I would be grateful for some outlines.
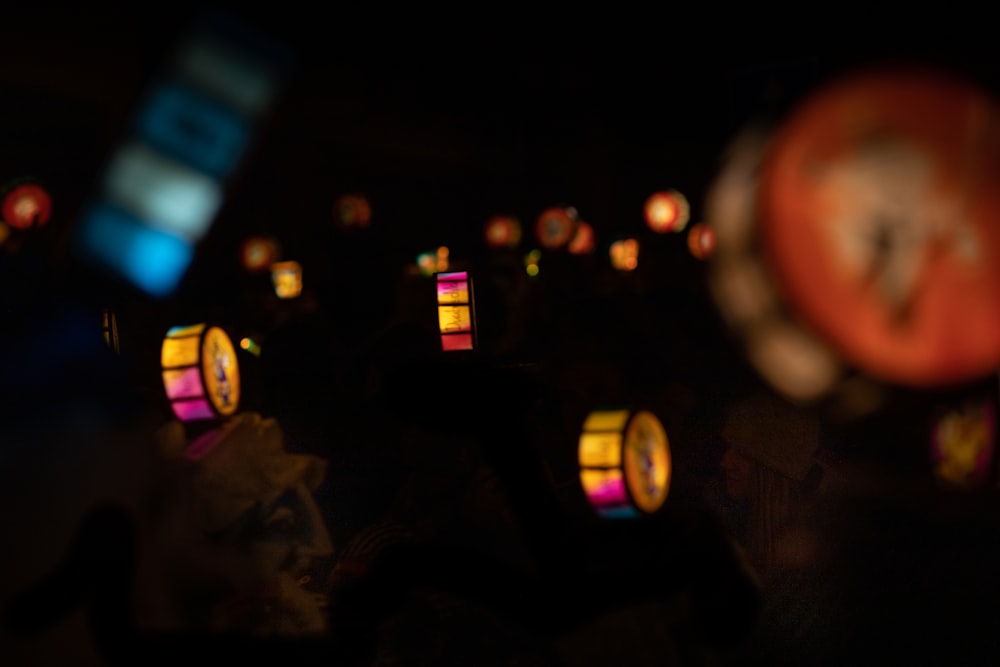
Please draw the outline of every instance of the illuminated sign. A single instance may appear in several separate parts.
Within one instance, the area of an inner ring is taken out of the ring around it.
[[[658,418],[650,412],[621,409],[593,411],[586,419],[579,441],[578,455],[581,485],[591,505],[600,516],[607,518],[632,518],[656,512],[665,502],[670,488],[672,461],[667,434]]]
[[[240,398],[240,375],[235,348],[223,328],[202,324],[173,327],[168,331],[161,348],[161,360],[163,383],[174,414],[182,421],[207,420],[230,416],[236,412]]]
[[[467,272],[437,273],[437,295],[439,328],[441,336],[442,351],[474,350],[476,345],[474,298],[470,279]]]
[[[195,246],[209,230],[224,201],[224,182],[232,175],[249,144],[254,123],[274,95],[285,57],[257,38],[219,16],[206,16],[206,21],[181,42],[167,72],[150,91],[136,115],[131,137],[117,149],[103,178],[99,198],[84,213],[74,247],[87,260],[111,270],[152,296],[165,297],[174,291],[193,258]]]

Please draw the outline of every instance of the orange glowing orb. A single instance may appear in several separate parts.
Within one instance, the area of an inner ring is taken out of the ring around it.
[[[540,244],[547,249],[554,249],[564,247],[572,240],[577,224],[577,219],[573,210],[567,207],[555,206],[544,210],[539,216],[536,225],[536,236]]]
[[[637,265],[639,245],[637,239],[625,239],[614,242],[610,248],[610,257],[613,268],[623,271],[631,271],[637,268]]]
[[[715,247],[715,234],[713,229],[705,223],[698,223],[690,228],[687,239],[689,249],[693,256],[699,259],[703,260],[709,257],[712,253]]]
[[[678,232],[684,229],[689,219],[690,213],[690,206],[684,195],[674,189],[668,191],[655,193],[647,199],[644,209],[645,219],[650,229],[657,233]]]
[[[256,273],[268,270],[271,265],[277,261],[280,254],[280,248],[276,240],[267,236],[252,236],[244,241],[241,247],[240,254],[241,263],[247,271]]]
[[[570,242],[567,248],[568,252],[572,254],[586,254],[592,252],[595,248],[595,234],[592,226],[588,223],[581,221],[577,224],[577,228],[573,238]]]
[[[3,220],[12,227],[23,230],[33,227],[40,227],[45,225],[51,217],[52,204],[50,196],[44,188],[34,183],[24,183],[15,186],[6,193],[0,206],[0,214]]]
[[[345,229],[365,229],[371,224],[371,207],[366,197],[357,194],[339,196],[334,204],[334,218],[338,225]]]
[[[491,218],[486,224],[484,231],[485,240],[487,245],[494,248],[515,248],[520,242],[522,232],[520,222],[514,217],[498,215]]]
[[[881,72],[843,80],[807,100],[773,138],[762,169],[758,204],[764,252],[792,307],[851,362],[881,380],[916,386],[936,386],[971,380],[1000,367],[1000,190],[1000,108],[983,92],[964,82],[921,72]]]

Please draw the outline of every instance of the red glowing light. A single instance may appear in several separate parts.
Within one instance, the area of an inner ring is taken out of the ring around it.
[[[577,219],[567,207],[555,206],[544,210],[538,218],[536,225],[536,235],[539,242],[544,248],[553,249],[565,246],[573,237],[577,224]]]
[[[367,199],[362,195],[343,195],[334,202],[334,218],[338,225],[346,229],[363,229],[368,227],[371,222],[371,208]]]
[[[683,195],[675,190],[655,193],[647,199],[644,210],[645,218],[649,228],[658,233],[664,233],[681,230],[687,225],[689,214],[689,204]]]
[[[26,183],[14,187],[4,197],[0,212],[4,221],[12,227],[24,230],[33,226],[40,227],[47,223],[51,215],[51,198],[44,188],[36,184]]]
[[[272,238],[264,236],[254,236],[247,239],[243,244],[240,251],[241,263],[248,272],[262,272],[268,269],[272,264],[278,260],[280,249],[277,242]]]
[[[496,248],[513,248],[517,246],[521,239],[521,227],[519,222],[514,218],[507,216],[495,216],[487,222],[484,232],[485,240],[488,246]]]
[[[595,234],[592,226],[585,222],[579,221],[576,232],[572,240],[567,247],[568,252],[572,254],[586,254],[592,252],[595,248]]]
[[[705,223],[700,223],[693,226],[688,233],[688,245],[692,255],[699,259],[703,260],[710,256],[714,250],[715,246],[715,234],[713,229]]]

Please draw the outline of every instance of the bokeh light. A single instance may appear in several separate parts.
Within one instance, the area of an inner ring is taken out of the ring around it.
[[[50,195],[41,185],[31,182],[25,182],[11,186],[3,196],[3,200],[0,204],[0,215],[5,222],[12,227],[23,230],[33,227],[40,227],[45,225],[51,217],[52,203]]]
[[[698,223],[690,228],[687,239],[689,249],[693,256],[701,260],[707,259],[711,255],[715,248],[715,232],[710,226],[704,223]]]
[[[574,235],[567,248],[568,252],[572,254],[585,254],[593,252],[596,246],[596,239],[593,227],[588,223],[583,221],[579,221]]]
[[[289,299],[297,297],[301,294],[303,286],[302,267],[298,262],[292,261],[284,261],[271,264],[271,275],[274,288],[276,295],[282,299]]]
[[[573,207],[559,206],[553,206],[544,210],[538,217],[535,230],[538,242],[546,249],[555,249],[564,247],[571,241],[575,232],[578,220],[576,211]]]
[[[648,198],[645,204],[644,211],[645,220],[650,229],[657,233],[679,232],[685,228],[689,220],[690,214],[690,206],[685,196],[677,190],[669,190],[655,193]]]
[[[636,239],[630,238],[617,241],[610,246],[610,257],[612,266],[617,270],[626,271],[631,271],[637,268],[638,262],[639,243]]]
[[[240,253],[241,264],[246,270],[253,273],[262,272],[266,270],[279,259],[281,251],[278,243],[273,237],[262,235],[248,237],[241,246]]]
[[[447,271],[449,266],[450,249],[446,246],[441,246],[436,249],[422,253],[416,258],[416,264],[422,275],[426,276],[430,276],[436,273]]]
[[[484,229],[484,236],[486,244],[493,248],[514,248],[521,242],[522,230],[520,222],[514,217],[503,215],[497,215],[488,220]]]
[[[337,198],[334,203],[333,211],[336,224],[343,229],[365,229],[370,225],[372,218],[371,206],[367,198],[361,194],[347,194]]]
[[[526,273],[531,277],[535,277],[540,273],[539,265],[541,257],[541,251],[537,249],[534,249],[524,256],[524,262]]]

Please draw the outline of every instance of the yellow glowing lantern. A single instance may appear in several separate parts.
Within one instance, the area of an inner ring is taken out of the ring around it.
[[[271,271],[272,281],[276,295],[282,299],[290,299],[300,296],[302,289],[302,267],[298,262],[292,261],[283,261],[271,264]]]
[[[579,221],[575,233],[567,248],[568,252],[572,254],[586,254],[592,252],[595,248],[595,234],[592,226],[588,222]]]
[[[493,217],[488,220],[485,226],[484,231],[485,242],[489,247],[498,248],[514,248],[520,243],[522,232],[520,223],[517,219],[510,216],[499,215]]]
[[[471,280],[468,272],[437,273],[437,295],[439,327],[443,351],[474,350],[476,346],[476,336],[474,298]]]
[[[536,238],[545,249],[552,249],[564,247],[572,240],[577,224],[577,216],[574,208],[561,206],[556,206],[545,209],[539,216],[536,225]]]
[[[262,272],[266,270],[278,260],[281,251],[278,242],[271,237],[263,235],[254,235],[245,240],[240,249],[240,257],[241,263],[246,270],[253,273]]]
[[[120,351],[119,346],[117,318],[112,310],[105,308],[102,313],[103,331],[104,340],[110,349],[117,353]]]
[[[653,193],[646,201],[644,211],[646,223],[656,233],[678,232],[683,230],[688,222],[690,214],[690,206],[685,196],[676,190]]]
[[[359,194],[350,194],[338,197],[334,204],[334,216],[337,223],[342,229],[365,229],[371,224],[371,208],[367,198]]]
[[[585,420],[579,442],[578,455],[581,485],[590,504],[599,515],[606,518],[633,518],[654,513],[664,505],[669,492],[672,469],[672,460],[667,433],[659,420],[652,412],[641,410],[612,409],[593,411]]]
[[[630,238],[614,242],[610,248],[610,257],[613,268],[623,271],[631,271],[637,268],[639,245],[637,240]]]
[[[713,253],[715,246],[715,234],[713,229],[705,223],[700,223],[691,227],[687,239],[689,249],[693,256],[702,260],[706,259]]]
[[[202,323],[194,325],[174,327],[168,330],[161,349],[162,374],[165,390],[173,411],[178,419],[185,422],[229,417],[237,411],[240,398],[240,373],[235,349],[227,333],[220,327]]]

